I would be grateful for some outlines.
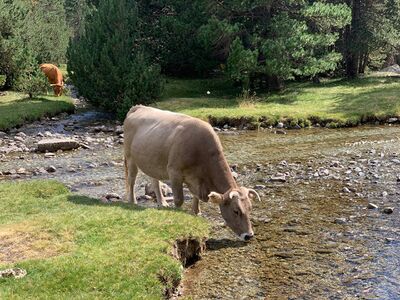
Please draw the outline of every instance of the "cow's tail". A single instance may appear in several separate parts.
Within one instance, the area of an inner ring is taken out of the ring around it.
[[[129,190],[128,174],[128,169],[126,156],[124,156],[124,166],[125,178],[125,182],[126,192],[128,196]]]

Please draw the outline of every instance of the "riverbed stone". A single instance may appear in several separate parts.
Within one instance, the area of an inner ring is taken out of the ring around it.
[[[286,135],[287,134],[286,131],[282,130],[277,130],[276,129],[275,134],[279,134]]]
[[[383,213],[388,214],[392,214],[394,212],[394,208],[392,207],[386,207],[383,209]]]
[[[346,218],[336,218],[334,221],[335,224],[337,224],[341,225],[346,224]]]
[[[172,190],[167,184],[163,183],[160,184],[162,194],[164,197],[168,197],[168,196],[172,195]],[[145,186],[145,195],[147,195],[155,199],[156,199],[156,195],[153,188],[152,184],[148,183]]]
[[[45,139],[40,141],[39,141],[37,145],[39,153],[40,152],[47,152],[45,151],[53,152],[59,150],[72,150],[77,148],[81,146],[80,145],[77,141],[70,139]]]
[[[285,176],[283,175],[273,175],[272,177],[271,175],[270,181],[275,182],[281,182],[283,183],[287,181]]]
[[[283,122],[279,122],[276,127],[279,129],[285,128],[284,127],[284,126]]]
[[[52,173],[56,172],[57,169],[55,169],[57,168],[52,165],[50,166],[46,169],[47,172]]]
[[[49,153],[45,153],[44,157],[47,158],[52,158],[56,156],[55,153],[47,152]]]
[[[368,203],[368,204],[367,208],[370,209],[377,209],[378,207],[376,204],[372,203]]]

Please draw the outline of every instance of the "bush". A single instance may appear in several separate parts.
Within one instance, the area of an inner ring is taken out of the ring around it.
[[[0,89],[3,88],[6,82],[6,76],[4,75],[0,75]]]
[[[76,41],[71,41],[68,51],[68,71],[70,78],[81,94],[91,101],[94,105],[116,114],[121,120],[127,112],[133,104],[145,104],[155,100],[161,94],[161,79],[159,66],[151,64],[147,58],[145,51],[138,41],[139,37],[138,28],[138,14],[135,2],[126,0],[104,0],[99,5],[98,9],[86,25],[84,35]]]
[[[20,55],[18,59],[21,68],[14,83],[15,89],[18,91],[23,92],[29,95],[29,98],[32,98],[38,94],[46,92],[48,84],[46,78],[42,73],[36,60],[31,52],[25,49]]]

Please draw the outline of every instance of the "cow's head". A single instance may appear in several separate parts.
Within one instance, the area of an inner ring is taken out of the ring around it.
[[[248,241],[254,236],[254,234],[250,220],[250,214],[252,206],[251,199],[256,198],[260,200],[258,193],[254,190],[241,187],[236,189],[232,189],[224,194],[220,194],[215,192],[212,192],[208,195],[209,201],[218,204],[220,208],[222,216],[229,227],[238,235],[241,240]]]
[[[64,86],[62,85],[64,84],[51,84],[51,85],[53,88],[54,94],[57,96],[61,96],[63,91]]]

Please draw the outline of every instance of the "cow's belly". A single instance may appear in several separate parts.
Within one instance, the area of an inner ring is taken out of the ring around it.
[[[160,180],[168,180],[169,178],[166,165],[157,164],[155,163],[143,162],[143,160],[137,159],[139,160],[135,160],[135,162],[138,167],[142,172],[151,177]]]
[[[149,176],[157,179],[162,180],[168,179],[167,164],[168,166],[168,149],[165,149],[165,141],[161,138],[152,141],[149,139],[144,138],[142,139],[134,139],[131,146],[130,151],[130,157],[142,172]]]

